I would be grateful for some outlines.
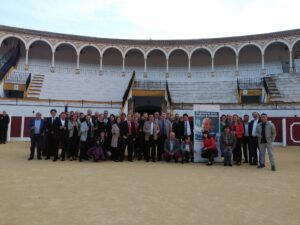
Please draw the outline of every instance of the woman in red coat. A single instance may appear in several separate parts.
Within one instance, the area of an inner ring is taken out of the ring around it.
[[[236,137],[236,146],[234,150],[233,151],[233,160],[237,165],[241,165],[242,157],[241,145],[243,140],[244,130],[243,124],[240,120],[240,119],[237,114],[234,114],[232,118],[231,131]]]
[[[208,160],[208,161],[207,165],[209,166],[213,164],[214,158],[217,153],[216,144],[214,137],[210,137],[209,133],[208,131],[204,131],[203,134],[203,141],[202,156],[203,158],[207,158]]]

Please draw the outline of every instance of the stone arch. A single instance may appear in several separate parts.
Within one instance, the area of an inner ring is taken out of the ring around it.
[[[35,39],[31,39],[28,43],[26,47],[27,49],[31,48],[29,47],[36,42],[41,41],[49,45],[50,48],[53,53],[54,51],[53,45],[46,39],[40,38],[33,38]]]

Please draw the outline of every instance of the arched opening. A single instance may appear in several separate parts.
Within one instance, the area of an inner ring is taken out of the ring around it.
[[[283,72],[288,72],[289,70],[289,49],[287,45],[281,42],[275,42],[271,44],[266,47],[264,55],[265,67],[267,74],[279,74]]]
[[[165,78],[166,68],[166,56],[164,52],[162,50],[158,49],[154,49],[147,53],[147,73],[149,78],[153,77],[153,78],[158,76],[161,78]]]
[[[24,70],[25,60],[26,53],[25,46],[24,42],[20,39],[16,37],[8,37],[2,41],[0,48],[0,58],[1,58],[7,53],[16,47],[17,47],[18,43],[20,46],[20,51],[19,60],[17,64],[18,65],[17,69],[20,70]]]
[[[82,74],[88,74],[86,75],[93,74],[97,74],[99,73],[100,63],[100,54],[98,50],[95,47],[91,46],[86,46],[80,50],[80,63],[79,61],[80,66],[79,66],[81,75]]]
[[[59,73],[62,73],[71,74],[75,73],[76,68],[77,64],[77,54],[75,48],[71,45],[67,43],[63,43],[56,47],[55,52],[55,71]]]
[[[52,58],[52,50],[48,43],[47,43],[43,41],[39,40],[32,43],[29,48],[28,55],[28,59],[29,69],[30,71],[41,72],[49,72],[50,66],[51,68]]]
[[[119,49],[113,47],[109,47],[111,48],[106,49],[103,54],[103,70],[105,74],[109,73],[116,74],[120,74],[122,73],[122,69],[123,59],[122,54]]]
[[[175,49],[177,50],[172,51],[170,55],[169,56],[169,72],[171,77],[184,77],[185,73],[186,75],[188,71],[188,56],[186,52],[184,50],[180,49]]]
[[[294,71],[296,72],[300,72],[300,40],[298,40],[293,46],[292,53],[293,51],[292,57],[293,55],[293,63]]]
[[[225,46],[220,48],[215,52],[214,59],[214,71],[217,76],[230,76],[234,75],[236,68],[236,55],[233,49],[229,47]]]
[[[144,53],[140,51],[142,50],[136,49],[132,49],[128,51],[125,56],[125,62],[126,66],[125,67],[126,71],[130,74],[134,71],[136,72],[136,76],[138,74],[143,74],[144,70]]]
[[[251,76],[258,76],[261,74],[261,70],[262,66],[261,59],[262,56],[261,51],[257,46],[253,45],[250,44],[243,47],[239,52],[239,68],[240,76],[250,77]]]
[[[191,56],[191,72],[194,77],[201,76],[201,75],[205,76],[210,74],[211,72],[211,55],[209,51],[205,49],[201,49],[201,48],[194,51]]]

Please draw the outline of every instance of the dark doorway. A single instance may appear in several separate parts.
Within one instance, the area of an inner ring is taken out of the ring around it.
[[[142,107],[137,107],[135,108],[135,112],[137,112],[141,114],[141,115],[146,112],[146,113],[150,114],[154,114],[156,112],[161,112],[161,107],[151,106],[140,106]]]
[[[156,112],[161,112],[162,110],[162,105],[164,98],[162,97],[155,97],[157,96],[152,97],[142,96],[144,97],[137,96],[139,97],[134,97],[134,112],[138,112],[138,113],[142,114],[145,112],[150,113],[148,114],[153,114]]]

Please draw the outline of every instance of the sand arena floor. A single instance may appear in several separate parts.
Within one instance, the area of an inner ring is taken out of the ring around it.
[[[278,171],[270,172],[269,163],[266,169],[260,170],[248,165],[224,167],[220,163],[208,168],[205,164],[146,163],[141,161],[117,163],[113,162],[64,162],[40,161],[36,160],[28,161],[29,143],[9,143],[0,147],[0,225],[111,225],[197,225],[201,224],[228,225],[300,225],[300,147],[290,147],[285,149],[277,147],[275,153]]]

